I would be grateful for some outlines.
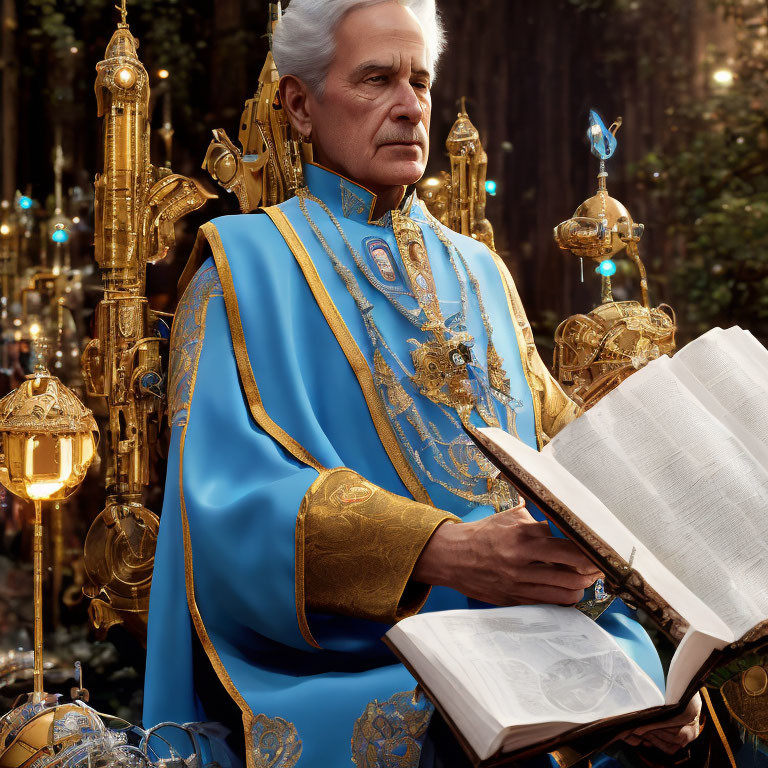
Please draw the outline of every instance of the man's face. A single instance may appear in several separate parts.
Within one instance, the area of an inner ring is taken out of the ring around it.
[[[320,99],[310,93],[306,102],[312,125],[312,141],[317,162],[344,175],[376,192],[391,187],[415,183],[423,175],[428,158],[431,109],[430,82],[424,37],[420,26],[412,12],[392,0],[356,10],[346,15],[337,29],[335,56],[327,75],[325,90]]]

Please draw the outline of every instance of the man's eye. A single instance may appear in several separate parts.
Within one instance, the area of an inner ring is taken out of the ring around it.
[[[379,76],[375,76],[369,77],[366,81],[366,82],[371,83],[377,83],[386,82],[387,78],[385,75],[377,75]]]
[[[411,83],[412,87],[424,91],[428,91],[430,87],[429,84],[423,81],[417,81]]]

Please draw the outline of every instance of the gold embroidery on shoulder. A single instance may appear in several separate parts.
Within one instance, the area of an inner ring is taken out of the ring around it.
[[[189,285],[181,301],[174,320],[171,339],[168,391],[168,417],[172,426],[180,426],[186,423],[189,404],[192,394],[192,371],[203,344],[207,305],[210,298],[223,295],[215,266],[211,266],[197,273]]]
[[[263,714],[259,714],[254,718],[252,726],[252,737],[253,761],[255,768],[293,768],[297,763],[301,755],[303,746],[295,725],[280,717],[270,718]]]
[[[357,768],[379,768],[383,766],[395,766],[399,768],[417,768],[420,761],[422,745],[434,710],[433,704],[418,690],[395,694],[383,703],[373,699],[367,706],[363,714],[354,725],[352,740],[352,760]]]

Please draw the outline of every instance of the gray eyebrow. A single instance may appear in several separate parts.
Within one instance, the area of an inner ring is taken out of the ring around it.
[[[372,71],[381,70],[394,70],[394,61],[387,63],[372,60],[360,64],[353,72],[353,76],[365,74]]]
[[[366,74],[370,72],[384,70],[392,72],[395,68],[395,64],[394,61],[387,63],[371,60],[361,64],[353,70],[352,77],[355,78]],[[430,72],[426,68],[412,71],[412,75],[414,75],[430,77]]]

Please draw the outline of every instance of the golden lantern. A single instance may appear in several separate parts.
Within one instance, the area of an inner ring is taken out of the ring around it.
[[[34,552],[34,702],[43,700],[42,619],[42,501],[63,499],[72,494],[83,479],[95,453],[98,429],[92,414],[68,388],[39,365],[20,387],[0,400],[0,484],[16,495],[35,503]]]

